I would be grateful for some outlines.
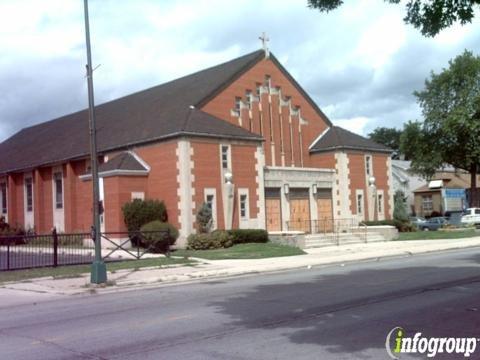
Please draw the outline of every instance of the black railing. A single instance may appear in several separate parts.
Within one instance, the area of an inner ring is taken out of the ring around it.
[[[39,235],[16,235],[0,236],[0,271],[45,267],[54,267],[66,265],[90,264],[95,259],[94,244],[90,233],[57,234],[55,230],[51,234]],[[145,240],[145,235],[158,234],[169,238],[169,231],[160,232],[120,232],[102,233],[102,259],[106,261],[139,260],[146,252],[162,252],[168,255],[170,251],[170,246],[168,242],[164,242],[164,246],[152,248]]]

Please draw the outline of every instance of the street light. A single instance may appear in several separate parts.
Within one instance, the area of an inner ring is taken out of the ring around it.
[[[93,73],[92,69],[91,52],[89,27],[88,6],[88,0],[84,0],[85,31],[87,56],[87,65],[86,67],[87,73],[89,116],[90,147],[93,195],[93,216],[92,237],[94,241],[95,249],[95,258],[91,266],[91,283],[98,284],[107,282],[106,266],[102,259],[101,252],[100,216],[99,186],[98,167],[96,136],[96,130],[94,104]]]

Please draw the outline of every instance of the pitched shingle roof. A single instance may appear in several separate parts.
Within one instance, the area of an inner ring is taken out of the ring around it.
[[[263,51],[259,50],[225,63],[181,78],[173,81],[96,106],[97,140],[99,152],[125,148],[135,145],[181,135],[189,135],[244,139],[260,141],[262,137],[197,109],[191,109],[192,105],[197,106],[218,92],[265,56]],[[84,110],[24,129],[0,144],[0,174],[88,156],[89,150],[88,111]]]
[[[146,171],[150,170],[136,158],[132,153],[128,152],[122,152],[111,159],[110,158],[107,162],[103,163],[99,166],[99,173],[114,171],[118,170],[135,171]]]
[[[349,131],[337,126],[332,126],[311,146],[310,151],[311,153],[332,151],[344,149],[376,152],[391,153],[391,149],[383,145]]]

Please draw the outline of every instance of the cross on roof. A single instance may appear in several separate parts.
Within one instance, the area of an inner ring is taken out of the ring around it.
[[[265,57],[268,58],[269,56],[269,50],[267,44],[267,43],[270,39],[267,36],[265,32],[263,32],[261,37],[260,35],[259,39],[262,41],[262,46],[265,53]]]

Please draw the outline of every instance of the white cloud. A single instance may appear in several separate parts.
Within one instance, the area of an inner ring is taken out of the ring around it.
[[[338,9],[327,14],[308,8],[306,0],[263,1],[245,0],[234,3],[219,0],[203,1],[197,0],[175,1],[135,0],[90,0],[90,15],[94,64],[102,64],[95,73],[96,103],[108,100],[164,82],[236,57],[259,48],[258,36],[265,30],[269,35],[271,49],[284,65],[333,121],[360,133],[371,130],[373,126],[396,126],[419,115],[412,92],[422,86],[431,69],[438,71],[465,48],[480,52],[478,37],[480,26],[479,22],[463,27],[452,27],[433,39],[422,37],[417,30],[403,24],[404,6],[389,4],[381,0],[360,0],[347,2]],[[84,70],[85,59],[83,9],[82,1],[46,0],[2,0],[0,4],[0,49],[0,87],[5,95],[0,100],[0,141],[24,127],[86,106]]]
[[[364,130],[367,124],[371,119],[364,117],[353,117],[355,118],[345,119],[335,119],[334,124],[355,133],[359,134],[366,135]]]

